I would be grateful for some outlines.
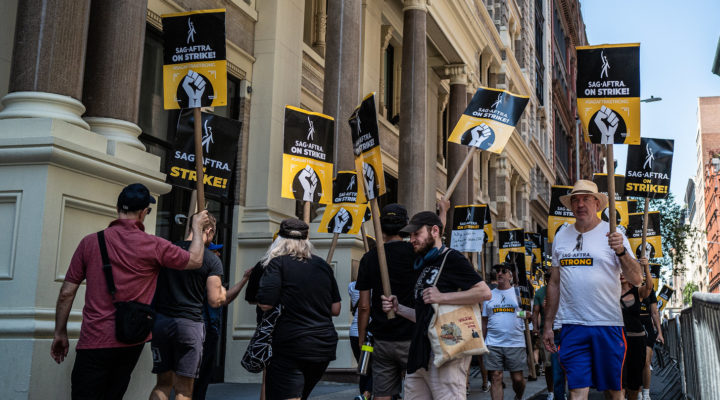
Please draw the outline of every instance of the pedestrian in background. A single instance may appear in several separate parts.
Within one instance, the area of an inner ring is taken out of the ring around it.
[[[352,319],[349,331],[349,337],[352,351],[355,358],[358,363],[360,362],[361,348],[366,339],[360,340],[358,330],[358,305],[360,294],[356,287],[357,272],[356,271],[351,274],[354,274],[353,279],[348,286],[348,292],[350,299],[350,308]],[[360,375],[358,384],[360,393],[354,400],[369,400],[372,394],[372,366],[370,366],[366,375]]]
[[[267,370],[265,389],[268,400],[306,399],[322,376],[331,360],[335,360],[338,337],[331,317],[340,315],[341,307],[339,290],[331,267],[321,258],[312,254],[312,246],[308,238],[308,224],[295,218],[282,221],[278,236],[262,260],[264,268],[257,295],[258,305],[265,312],[281,304],[282,311],[273,331],[272,354]]]
[[[641,312],[642,300],[650,295],[653,284],[652,279],[645,279],[644,285],[639,288],[629,283],[621,273],[620,280],[622,287],[621,305],[624,323],[625,338],[627,346],[622,372],[623,386],[628,398],[633,400],[637,399],[641,387],[646,358],[646,347],[647,335],[640,316]],[[642,257],[639,261],[646,273],[646,277],[650,277],[648,260]]]

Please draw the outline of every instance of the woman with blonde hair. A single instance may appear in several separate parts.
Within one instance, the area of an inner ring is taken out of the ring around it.
[[[325,371],[330,361],[334,360],[338,338],[331,317],[339,315],[341,310],[339,290],[331,267],[321,258],[312,254],[313,247],[308,239],[308,225],[297,219],[286,219],[281,223],[278,237],[273,243],[261,261],[264,268],[257,296],[258,305],[262,310],[267,311],[278,305],[282,305],[282,311],[273,331],[272,354],[268,367],[265,387],[267,400],[306,399]]]

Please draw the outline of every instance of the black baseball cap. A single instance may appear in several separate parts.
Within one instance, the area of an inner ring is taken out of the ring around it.
[[[149,206],[147,205],[156,203],[156,200],[150,194],[149,189],[144,185],[139,183],[135,183],[127,186],[123,189],[118,197],[117,206],[118,211],[127,212],[141,210]]]
[[[381,220],[384,218],[394,218],[403,219],[407,225],[408,216],[407,211],[405,207],[399,204],[395,203],[391,203],[383,207],[381,214]]]
[[[424,211],[413,215],[409,222],[401,231],[409,234],[415,232],[423,226],[438,226],[442,232],[443,225],[438,215],[433,212],[429,211]]]
[[[281,222],[279,232],[278,231],[279,236],[284,238],[291,239],[295,239],[302,240],[307,239],[308,235],[309,227],[305,222],[295,218],[289,218],[291,219],[286,219]]]

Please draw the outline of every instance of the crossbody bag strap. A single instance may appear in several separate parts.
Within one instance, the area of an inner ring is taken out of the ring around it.
[[[109,293],[114,301],[115,298],[116,289],[112,273],[111,265],[107,251],[104,230],[97,232],[98,241],[100,249],[103,265],[102,269],[105,276],[106,281]]]
[[[444,254],[445,254],[443,260],[436,276],[436,278],[432,286],[434,287],[436,286],[445,264],[447,258],[451,250],[452,249],[447,248]]]

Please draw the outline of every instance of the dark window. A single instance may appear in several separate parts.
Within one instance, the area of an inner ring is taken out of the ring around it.
[[[394,47],[389,43],[385,52],[385,96],[384,103],[387,111],[386,115],[388,119],[392,119],[395,115],[395,111],[393,107],[394,91]]]
[[[556,115],[555,124],[555,149],[557,158],[567,174],[571,173],[570,172],[569,151],[568,144],[568,139],[566,131],[565,131],[559,118]]]
[[[447,166],[448,150],[448,131],[449,121],[448,108],[447,104],[442,113],[442,139],[443,137],[442,150],[443,158],[445,166]]]

